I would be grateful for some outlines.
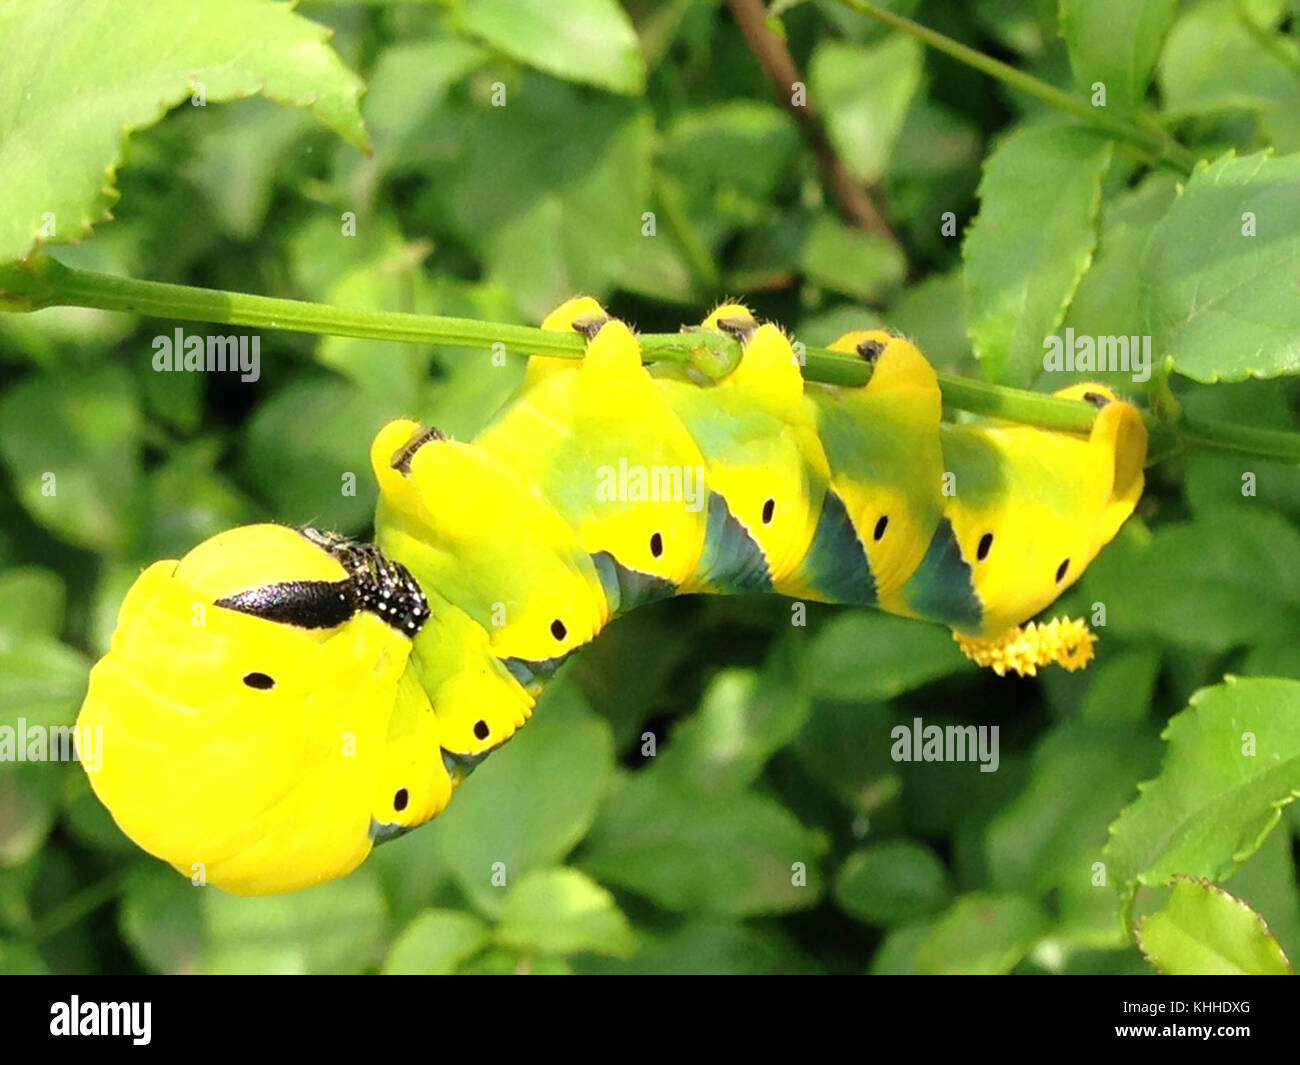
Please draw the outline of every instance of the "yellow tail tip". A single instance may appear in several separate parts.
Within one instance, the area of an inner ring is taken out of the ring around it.
[[[970,637],[954,632],[954,637],[963,653],[978,665],[991,667],[1000,677],[1010,670],[1022,676],[1035,676],[1038,666],[1057,664],[1069,671],[1081,670],[1092,660],[1097,637],[1081,619],[1056,618],[1041,625],[1031,622],[1023,626],[1009,629],[998,636],[989,638]]]

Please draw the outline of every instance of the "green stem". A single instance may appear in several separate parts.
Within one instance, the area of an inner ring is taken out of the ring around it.
[[[403,341],[487,349],[500,342],[513,352],[581,359],[586,344],[580,335],[516,325],[398,312],[355,310],[315,303],[125,278],[70,268],[44,255],[35,255],[25,263],[0,266],[0,310],[33,311],[52,306],[75,306],[136,313],[149,316],[390,341]],[[1088,432],[1097,411],[1089,404],[944,373],[938,374],[946,406],[986,416],[1061,431]],[[1300,463],[1300,434],[1189,418],[1176,411],[1163,418],[1151,413],[1144,414],[1155,442],[1171,451],[1186,444],[1279,461]],[[646,361],[686,363],[712,376],[739,357],[739,345],[727,336],[709,331],[693,330],[672,334],[642,334],[639,339]],[[867,383],[871,367],[854,355],[807,346],[803,374],[812,381],[851,386]]]
[[[1182,439],[1188,446],[1213,449],[1243,456],[1300,464],[1300,434],[1279,430],[1262,429],[1249,426],[1204,419],[1183,413],[1179,423]]]
[[[119,869],[79,891],[46,913],[36,925],[28,939],[31,944],[38,944],[67,929],[112,900],[117,896],[125,879],[126,869]]]
[[[1089,125],[1149,150],[1158,158],[1171,164],[1189,174],[1198,160],[1197,156],[1178,142],[1149,117],[1132,122],[1092,105],[1084,98],[1061,89],[916,22],[881,7],[869,0],[841,0],[847,7],[872,17],[971,67],[998,79],[1010,86],[1077,117]]]

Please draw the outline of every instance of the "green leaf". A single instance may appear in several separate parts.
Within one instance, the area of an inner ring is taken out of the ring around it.
[[[1132,112],[1140,109],[1166,34],[1174,18],[1177,0],[1061,0],[1061,30],[1068,46],[1076,83],[1083,92],[1091,96],[1093,83],[1100,82],[1105,86],[1105,106],[1123,112]]]
[[[1047,931],[1048,923],[1040,909],[1027,899],[1014,895],[998,895],[979,892],[962,896],[945,912],[935,919],[924,939],[915,949],[914,964],[918,974],[944,974],[989,975],[1007,973],[1027,954],[1039,937]]]
[[[288,895],[238,898],[211,887],[191,888],[182,877],[176,877],[184,889],[201,892],[206,932],[199,969],[205,973],[243,973],[326,974],[354,972],[370,964],[376,943],[382,939],[384,920],[384,901],[373,871],[364,867],[346,877]]]
[[[408,924],[391,947],[381,971],[388,975],[447,975],[455,973],[460,965],[486,948],[491,940],[490,928],[474,915],[458,910],[424,909]]]
[[[1204,383],[1300,373],[1300,308],[1295,297],[1295,279],[1300,267],[1300,199],[1294,192],[1300,181],[1300,155],[1278,157],[1263,153],[1241,158],[1229,154],[1197,170],[1152,235],[1142,266],[1155,361],[1172,355],[1177,371]]]
[[[421,156],[434,149],[425,141],[423,127],[429,116],[442,106],[452,86],[483,65],[490,55],[484,48],[459,36],[446,36],[428,40],[392,43],[383,49],[368,76],[368,90],[363,102],[363,110],[375,144],[375,160],[382,169],[418,169]]]
[[[1113,143],[1097,133],[1077,126],[1026,127],[1006,137],[986,161],[979,190],[981,209],[962,246],[966,267],[966,313],[973,345],[989,380],[1016,385],[1033,384],[1043,369],[1044,339],[1056,330],[1093,256],[1102,179],[1111,159]]]
[[[196,158],[185,168],[206,194],[224,231],[239,239],[254,239],[262,228],[277,184],[289,186],[307,175],[303,172],[313,161],[310,154],[292,149],[314,126],[310,116],[300,111],[287,110],[254,98],[216,110],[211,118],[201,113],[204,128]]]
[[[27,566],[0,571],[0,631],[7,631],[13,636],[25,633],[57,636],[63,624],[66,593],[63,579],[53,571],[33,566]]]
[[[487,42],[513,58],[555,76],[600,87],[614,92],[637,95],[644,91],[645,65],[631,20],[616,0],[568,0],[560,6],[548,0],[464,0],[460,13],[461,24],[467,32]]]
[[[788,113],[775,105],[751,100],[731,100],[678,113],[664,132],[659,161],[689,195],[694,208],[734,213],[733,221],[753,220],[756,212],[770,212],[775,191],[797,165],[801,148],[797,127]]]
[[[902,34],[892,34],[876,45],[863,46],[832,39],[821,42],[814,51],[809,69],[810,103],[825,116],[829,137],[846,165],[861,182],[875,183],[884,175],[911,102],[921,84],[924,54],[920,43]]]
[[[1067,881],[1089,884],[1107,838],[1107,827],[1131,797],[1137,784],[1158,766],[1158,749],[1153,732],[1126,727],[1069,722],[1050,731],[1034,751],[1030,777],[1023,792],[998,812],[987,828],[987,858],[992,886],[1039,896]]]
[[[177,447],[166,464],[150,473],[148,480],[149,507],[152,517],[140,552],[147,558],[178,558],[198,543],[227,529],[256,521],[257,514],[249,502],[231,483],[215,472],[221,449],[215,440]]]
[[[498,931],[500,942],[509,947],[545,955],[566,955],[585,951],[627,958],[636,950],[636,939],[630,926],[609,892],[577,869],[558,868],[532,871],[519,880],[507,895],[502,906]]]
[[[0,154],[0,187],[5,189],[6,207],[0,218],[0,261],[26,257],[38,243],[82,241],[95,225],[110,218],[109,210],[117,197],[112,180],[123,159],[125,136],[156,123],[168,110],[192,96],[200,83],[209,104],[261,94],[277,102],[303,107],[360,149],[367,145],[357,101],[363,86],[327,44],[328,31],[280,5],[251,0],[216,0],[197,6],[184,0],[157,0],[152,4],[123,6],[111,0],[12,0],[0,7]]]
[[[1293,971],[1285,955],[1260,916],[1241,900],[1203,880],[1177,877],[1169,900],[1164,908],[1144,918],[1136,932],[1137,941],[1148,961],[1163,973],[1179,975],[1291,975]]]
[[[940,626],[926,625],[874,611],[841,611],[816,633],[802,661],[805,683],[815,697],[871,702],[892,698],[939,677],[973,668],[957,648],[950,634]]]
[[[973,0],[973,17],[996,38],[1011,49],[1025,56],[1038,56],[1058,32],[1058,0]]]
[[[196,972],[203,944],[204,930],[200,890],[169,867],[151,859],[134,864],[123,888],[118,920],[122,937],[149,968],[158,973],[181,974]]]
[[[928,846],[909,840],[895,840],[861,848],[850,853],[836,876],[834,895],[839,906],[853,916],[869,924],[890,926],[928,915],[942,908],[951,895],[946,869],[942,862]]]
[[[492,950],[471,960],[458,971],[463,975],[572,975],[574,970],[566,959],[553,957],[538,958],[510,950]]]
[[[1159,673],[1160,657],[1154,650],[1130,650],[1107,656],[1089,671],[1092,675],[1081,709],[1081,716],[1084,720],[1099,723],[1137,722],[1143,720],[1150,711]]]
[[[702,973],[730,975],[812,973],[818,968],[790,939],[769,923],[761,928],[727,918],[696,915],[667,934],[658,937],[644,936],[640,950],[629,961],[623,962],[592,956],[581,959],[584,971],[599,973],[627,973],[657,975],[697,975]]]
[[[0,454],[8,468],[19,499],[34,519],[66,542],[111,554],[124,554],[134,537],[140,514],[140,441],[142,421],[130,375],[119,366],[104,366],[93,371],[31,377],[11,388],[0,402]]]
[[[54,824],[58,809],[58,786],[57,769],[46,763],[5,764],[0,764],[0,869],[20,864],[39,852]]]
[[[1138,885],[1160,885],[1178,873],[1221,881],[1257,850],[1281,819],[1282,809],[1300,795],[1300,682],[1277,679],[1229,677],[1223,684],[1197,692],[1186,709],[1172,717],[1164,734],[1169,746],[1160,773],[1141,787],[1141,795],[1115,820],[1104,856],[1114,879],[1134,892]]]
[[[607,803],[589,838],[579,865],[598,879],[643,894],[667,909],[737,914],[773,913],[814,907],[821,893],[821,880],[815,865],[819,843],[788,811],[770,799],[746,792],[698,794],[683,787],[671,774],[658,773],[654,766],[632,775]],[[796,862],[803,864],[806,885],[796,885]]]
[[[827,212],[822,212],[816,219],[800,257],[800,267],[810,280],[834,291],[865,301],[879,303],[891,297],[903,281],[907,265],[900,249],[877,235],[849,227]]]
[[[0,632],[0,723],[13,726],[21,716],[31,725],[49,726],[71,724],[86,690],[89,662],[84,654],[48,636],[35,634],[14,637]]]
[[[1300,64],[1300,43],[1271,29],[1283,16],[1283,4],[1267,0],[1261,3],[1238,0],[1206,0],[1196,5],[1186,5],[1171,31],[1160,61],[1159,79],[1164,112],[1173,118],[1238,116],[1241,112],[1256,116],[1265,129],[1265,141],[1281,152],[1300,150],[1300,82],[1295,73]]]
[[[1184,491],[1188,503],[1194,512],[1210,516],[1228,502],[1243,503],[1284,514],[1295,524],[1300,524],[1300,464],[1280,461],[1269,461],[1199,448],[1195,453],[1188,454]],[[1188,390],[1180,398],[1185,415],[1289,431],[1298,427],[1287,390],[1276,382],[1253,380]],[[1248,486],[1254,495],[1245,497]]]
[[[765,679],[753,671],[736,669],[719,673],[705,692],[698,711],[673,732],[669,748],[657,755],[657,771],[678,774],[685,784],[701,793],[740,789],[757,777],[770,755],[790,741],[801,729],[811,707],[807,694],[771,670]]]
[[[1266,921],[1272,934],[1289,958],[1300,957],[1300,892],[1297,888],[1297,864],[1293,856],[1293,831],[1285,822],[1270,835],[1261,848],[1227,880],[1226,889],[1246,903]],[[1289,810],[1293,815],[1300,807],[1292,806]]]
[[[66,833],[79,844],[117,859],[125,857],[134,859],[140,856],[140,848],[124,834],[107,808],[100,801],[93,791],[89,773],[70,771],[59,775],[61,805]],[[92,765],[103,747],[101,738],[99,746],[91,749]]]
[[[259,405],[246,429],[239,463],[245,476],[270,507],[273,518],[289,524],[315,523],[344,532],[358,532],[370,524],[377,493],[368,463],[369,445],[377,431],[398,412],[386,398],[346,380],[331,378],[300,378]]]
[[[919,921],[900,925],[889,930],[872,957],[868,972],[873,975],[915,975],[917,971],[915,963],[916,952],[929,936],[933,924],[928,921]]]
[[[1100,234],[1096,258],[1077,287],[1065,320],[1076,336],[1107,337],[1142,337],[1148,330],[1141,259],[1157,223],[1166,214],[1177,193],[1176,175],[1166,170],[1149,174],[1137,187],[1107,202],[1102,209]],[[1133,391],[1136,384],[1131,372],[1115,373],[1096,371],[1077,371],[1072,378],[1110,384],[1122,394]],[[1053,387],[1064,387],[1072,377],[1064,372],[1053,374]]]
[[[1294,630],[1300,621],[1300,531],[1277,514],[1245,504],[1206,511],[1191,523],[1166,524],[1145,539],[1134,529],[1125,531],[1089,569],[1084,586],[1087,600],[1105,605],[1107,631],[1132,639],[1157,639],[1169,644],[1220,652],[1245,644],[1254,644]]]
[[[586,835],[594,820],[613,768],[613,748],[608,725],[585,710],[566,721],[539,707],[533,720],[458,788],[454,801],[437,823],[443,855],[463,889],[484,912],[494,914],[500,910],[507,890],[531,870],[556,864]],[[494,870],[505,873],[505,885],[494,884]]]
[[[511,396],[522,379],[525,363],[523,358],[508,358],[504,365],[497,365],[491,352],[460,349],[440,349],[438,361],[443,368],[443,375],[427,383],[419,408],[421,420],[426,424],[435,425],[456,439],[469,439],[476,435]]]
[[[577,655],[568,675],[613,728],[616,749],[623,751],[635,744],[639,752],[645,723],[676,695],[674,683],[677,671],[692,658],[696,649],[690,629],[665,627],[652,611],[637,610],[604,629],[598,639]],[[628,684],[627,663],[636,661],[636,684]]]
[[[889,318],[892,325],[917,343],[929,361],[939,370],[971,373],[972,359],[963,307],[961,270],[955,270],[943,275],[933,274],[918,284],[910,285],[889,310]]]
[[[890,757],[891,730],[895,723],[888,704],[819,699],[790,750],[821,787],[859,816],[869,816],[871,808],[897,793],[901,786],[899,767]]]
[[[429,227],[459,236],[483,263],[487,279],[506,288],[530,321],[538,321],[576,291],[601,296],[637,262],[646,241],[657,238],[642,235],[642,213],[651,210],[649,181],[654,129],[649,112],[623,99],[590,96],[569,85],[534,75],[513,86],[506,108],[476,101],[442,111],[433,134],[447,145],[425,177],[428,190],[419,203]],[[555,143],[554,130],[566,130],[563,146]]]

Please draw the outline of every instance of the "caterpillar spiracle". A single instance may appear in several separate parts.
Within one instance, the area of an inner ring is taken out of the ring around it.
[[[721,380],[703,380],[677,365],[644,366],[635,333],[585,296],[562,304],[543,325],[587,336],[584,359],[531,358],[521,390],[470,443],[409,420],[392,421],[377,434],[370,453],[380,492],[373,545],[273,524],[236,528],[143,571],[124,600],[109,651],[94,668],[78,724],[103,727],[103,759],[91,785],[130,839],[187,875],[247,896],[291,891],[343,875],[362,862],[375,844],[434,818],[472,768],[524,724],[544,683],[566,658],[635,606],[677,594],[769,591],[806,600],[859,604],[945,624],[975,660],[1024,671],[1051,660],[1073,667],[1090,656],[1092,635],[1077,622],[1018,629],[1075,581],[1131,513],[1142,492],[1147,435],[1137,409],[1100,385],[1075,385],[1058,394],[1091,400],[1099,408],[1090,433],[1074,434],[987,421],[947,424],[935,372],[912,342],[884,331],[852,332],[832,346],[873,363],[866,386],[842,387],[804,381],[789,337],[736,303],[719,307],[702,325],[739,338],[742,358]]]

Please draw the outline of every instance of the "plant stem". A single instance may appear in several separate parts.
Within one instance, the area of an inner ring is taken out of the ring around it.
[[[1262,429],[1250,426],[1205,419],[1183,413],[1179,425],[1183,441],[1190,446],[1216,450],[1249,457],[1300,464],[1300,434],[1281,430]]]
[[[1010,86],[1077,117],[1084,122],[1111,135],[1150,150],[1160,159],[1169,163],[1189,174],[1199,158],[1195,154],[1180,144],[1152,119],[1146,118],[1135,123],[1112,114],[1103,107],[1095,107],[1084,98],[1065,91],[927,27],[881,7],[869,0],[840,0],[849,8],[872,17],[971,67],[998,79]]]
[[[499,342],[515,353],[581,358],[586,344],[579,334],[459,318],[349,309],[316,303],[133,279],[74,269],[38,253],[24,263],[0,266],[0,310],[33,311],[54,306],[74,306],[137,313],[147,316],[287,330],[297,332],[490,349]],[[1000,419],[1059,431],[1088,432],[1097,411],[1089,404],[945,373],[938,375],[946,406]],[[1176,410],[1165,419],[1149,412],[1144,415],[1150,431],[1168,450],[1178,450],[1179,443],[1283,462],[1300,463],[1300,434],[1186,417]],[[641,334],[639,340],[646,361],[686,363],[715,377],[719,366],[739,358],[738,342],[719,333],[697,330],[669,334]],[[870,366],[854,355],[807,346],[803,371],[807,380],[849,386],[863,385],[870,379]]]
[[[65,930],[114,899],[118,894],[124,882],[126,869],[119,869],[100,880],[90,884],[46,913],[36,925],[28,939],[31,944],[38,944]]]
[[[726,0],[756,60],[772,85],[782,106],[794,119],[819,168],[826,191],[838,211],[850,225],[874,234],[901,251],[898,237],[867,191],[855,179],[831,142],[820,118],[810,104],[794,105],[792,98],[793,86],[804,81],[783,38],[772,31],[768,23],[765,0]]]

